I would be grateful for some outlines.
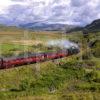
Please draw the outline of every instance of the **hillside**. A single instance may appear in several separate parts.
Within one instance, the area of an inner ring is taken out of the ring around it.
[[[100,94],[100,63],[99,56],[96,56],[99,54],[100,48],[98,42],[90,49],[93,50],[94,55],[89,57],[86,54],[81,52],[80,54],[67,57],[60,59],[56,61],[49,61],[41,63],[26,65],[20,67],[4,70],[0,70],[0,99],[3,100],[54,100],[99,100]],[[47,41],[52,40],[66,39],[77,41],[79,42],[80,46],[80,48],[82,44],[85,48],[86,47],[85,40],[82,34],[80,33],[71,34],[63,35],[59,32],[54,33],[49,31],[49,32],[40,31],[36,32],[29,31],[24,34],[21,32],[9,31],[3,31],[5,32],[0,32],[0,40],[2,44],[2,53],[6,55],[6,53],[8,53],[13,54],[14,52],[18,53],[22,52],[23,54],[23,50],[34,52],[46,51],[46,47],[44,45]],[[3,44],[2,42],[2,38],[4,37],[10,37],[8,36],[12,37],[9,40],[6,38]],[[95,34],[89,34],[92,38],[94,41]],[[16,43],[12,45],[11,42],[15,41]],[[100,36],[98,32],[96,36]],[[23,38],[23,37],[24,35],[28,38]],[[81,60],[82,56],[85,60]],[[37,40],[41,42],[38,44]],[[83,47],[83,52],[86,51],[84,49]],[[80,42],[83,40],[83,43]],[[24,48],[23,49],[23,44],[24,46]],[[25,50],[25,45],[26,47],[26,49]]]
[[[10,31],[14,32],[18,31],[16,32],[20,31],[23,31],[23,29],[19,28],[16,26],[8,26],[0,24],[0,31],[2,31],[7,32],[5,31],[12,32]]]
[[[64,30],[69,31],[70,31],[70,30],[75,28],[79,26],[74,25],[62,24],[53,24],[45,23],[37,22],[33,22],[35,23],[30,23],[22,25],[19,25],[19,27],[27,29],[35,30],[48,31],[66,31]]]
[[[88,32],[99,32],[100,30],[100,19],[96,19],[98,20],[95,20],[91,23],[85,26],[85,27],[73,25],[63,24],[51,24],[47,23],[37,22],[32,23],[22,24],[18,26],[10,26],[0,25],[0,31],[8,31],[6,30],[11,31],[19,31],[24,30],[39,31],[66,31],[66,33],[69,33],[78,31],[82,31],[83,29],[87,29]]]
[[[84,28],[88,30],[90,32],[100,32],[100,19],[96,19],[98,20],[94,20],[91,24],[85,26]]]
[[[95,20],[91,23],[87,25],[84,27],[76,27],[65,32],[72,32],[81,31],[85,29],[86,30],[89,32],[100,32],[100,19],[96,19],[98,20]]]

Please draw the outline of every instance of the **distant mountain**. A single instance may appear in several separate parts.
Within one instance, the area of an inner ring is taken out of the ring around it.
[[[10,26],[0,25],[0,31],[1,31],[12,30],[10,31],[14,30],[16,31],[17,30],[22,29],[20,30],[26,29],[31,30],[35,31],[33,30],[47,31],[65,31],[66,33],[79,31],[83,31],[85,29],[89,32],[100,32],[100,19],[96,19],[98,20],[94,20],[91,24],[89,24],[84,27],[82,27],[74,25],[60,24],[54,24],[39,22],[30,23],[26,24],[22,24],[18,26]]]
[[[77,31],[81,31],[85,28],[84,27],[78,26],[76,27],[75,27],[69,30],[66,30],[66,33],[77,32]]]
[[[91,24],[85,26],[84,28],[87,29],[88,32],[100,32],[100,19],[96,19],[98,20],[94,20]]]
[[[0,24],[0,32],[3,31],[19,31],[24,30],[15,26],[8,26]]]
[[[84,29],[88,31],[86,32],[100,32],[100,19],[96,19],[98,20],[95,20],[91,23],[89,24],[84,27],[76,27],[70,30],[69,32],[70,32],[83,31]]]
[[[70,31],[70,30],[75,28],[78,26],[73,25],[59,24],[53,24],[45,23],[33,22],[35,23],[30,23],[22,25],[19,25],[19,27],[27,29],[35,30],[39,30],[50,31]]]

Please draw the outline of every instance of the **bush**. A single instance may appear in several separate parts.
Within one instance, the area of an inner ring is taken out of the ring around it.
[[[94,70],[90,72],[85,75],[85,79],[89,82],[90,82],[94,81],[98,79],[98,75],[96,71]]]
[[[100,47],[97,47],[92,51],[94,56],[98,58],[100,57]]]
[[[30,90],[36,93],[38,93],[37,91],[39,91],[39,94],[40,93],[44,91],[44,89],[47,93],[49,91],[50,92],[54,91],[61,87],[62,84],[66,79],[67,74],[65,70],[61,68],[58,67],[52,63],[47,63],[49,64],[45,65],[49,67],[46,69],[44,69],[44,70],[39,77],[34,80],[32,79],[33,80],[25,79],[20,82],[19,88],[21,91],[25,91]]]
[[[82,63],[75,60],[71,60],[69,61],[68,61],[64,63],[61,65],[60,66],[60,67],[65,69],[67,72],[67,74],[68,72],[70,76],[77,79],[83,79],[84,77],[85,72],[84,68],[80,67],[79,64],[83,64]]]
[[[74,94],[66,94],[68,95],[64,94],[58,99],[61,100],[76,100],[76,98]]]
[[[10,53],[3,53],[2,56],[5,57],[10,57],[14,55],[13,52],[8,52]]]
[[[83,90],[88,91],[94,91],[92,92],[96,91],[100,91],[100,84],[93,83],[89,84],[91,83],[83,83],[75,85],[75,88],[79,90],[81,90],[85,91]]]
[[[99,83],[100,83],[100,78],[97,78],[92,81]]]
[[[17,51],[21,49],[18,48],[14,48],[12,49],[8,50],[10,51]]]
[[[44,88],[48,88],[49,90],[54,89],[58,89],[63,82],[64,82],[66,74],[65,76],[64,74],[66,73],[62,72],[61,72],[58,70],[54,72],[51,72],[42,74],[40,78],[34,82],[31,83],[32,88],[41,88],[39,89]],[[57,73],[57,71],[58,71],[58,72]]]
[[[82,58],[83,60],[87,60],[91,58],[91,53],[90,52],[86,52],[82,54]]]
[[[30,89],[30,84],[28,80],[27,79],[23,79],[25,80],[22,80],[19,86],[19,88],[21,91],[25,91]]]

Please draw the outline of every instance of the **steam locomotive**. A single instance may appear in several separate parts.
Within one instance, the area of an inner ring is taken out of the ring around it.
[[[26,54],[22,56],[15,57],[5,58],[0,58],[0,69],[6,69],[16,67],[18,66],[31,64],[45,61],[50,60],[58,59],[61,58],[69,56],[75,54],[79,53],[79,48],[78,48],[74,46],[70,47],[70,48],[55,52],[43,53],[36,53]]]

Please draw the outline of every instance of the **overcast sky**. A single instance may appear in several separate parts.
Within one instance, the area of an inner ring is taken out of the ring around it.
[[[14,25],[30,23],[35,22],[40,22],[53,23],[57,23],[70,24],[83,25],[87,24],[91,22],[95,19],[96,19],[100,18],[100,0],[0,0],[0,23]]]

